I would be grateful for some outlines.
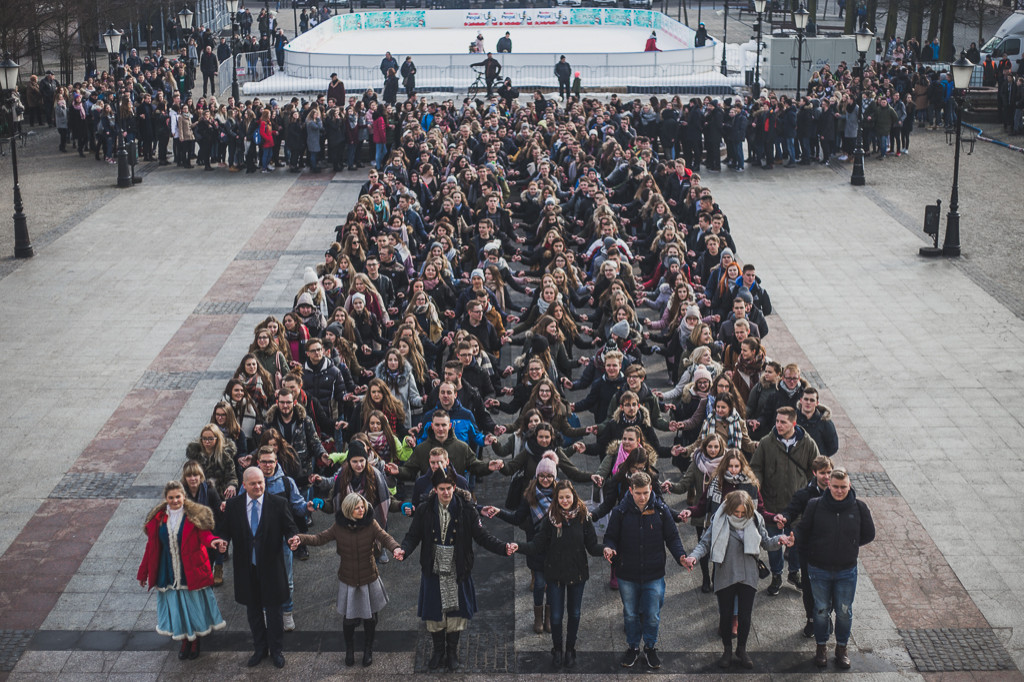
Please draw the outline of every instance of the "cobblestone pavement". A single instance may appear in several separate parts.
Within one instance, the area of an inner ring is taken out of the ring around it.
[[[133,580],[142,550],[141,521],[164,482],[178,474],[185,442],[195,437],[263,315],[288,309],[305,265],[319,258],[337,220],[353,204],[359,183],[351,177],[250,177],[159,171],[129,193],[119,193],[0,281],[0,308],[11,323],[0,330],[7,384],[32,387],[0,405],[0,462],[19,473],[0,482],[0,675],[13,679],[178,678],[244,675],[245,615],[231,600],[230,580],[218,593],[228,630],[208,639],[205,655],[195,664],[179,663],[166,639],[153,634],[155,599]],[[842,175],[819,169],[707,177],[734,228],[742,259],[756,263],[777,307],[767,342],[771,356],[803,365],[831,407],[843,441],[839,461],[849,467],[875,513],[880,537],[862,555],[853,646],[854,671],[867,678],[902,679],[944,671],[965,679],[1019,679],[1024,653],[1020,637],[1021,523],[993,523],[993,517],[1019,521],[1021,378],[1024,323],[972,280],[962,264],[918,260],[916,238],[875,198],[850,187]],[[547,673],[547,638],[532,633],[525,561],[479,555],[481,611],[463,645],[474,675]],[[290,677],[325,677],[340,674],[333,551],[321,548],[297,566],[296,633],[286,639]],[[715,659],[715,600],[699,592],[697,575],[670,568],[661,644],[667,674],[706,677]],[[779,597],[758,596],[751,645],[760,678],[823,677],[811,664],[798,593],[787,586]],[[425,639],[415,613],[418,564],[392,562],[382,569],[392,603],[383,611],[374,677],[421,670]],[[584,605],[580,674],[614,674],[622,640],[619,598],[606,587],[607,570],[595,561]],[[175,209],[173,220],[147,220],[137,208],[170,201]],[[503,498],[503,476],[482,480],[478,493],[489,502]],[[56,355],[53,329],[39,319],[60,320],[71,351]],[[259,182],[259,201],[240,201],[237,182]],[[500,537],[516,538],[509,526],[490,524]],[[909,214],[915,209],[895,195],[891,202]],[[998,474],[990,471],[992,450],[1000,454]],[[391,530],[401,536],[406,522],[398,517]],[[661,366],[650,381],[665,381]],[[687,548],[695,537],[683,528]]]

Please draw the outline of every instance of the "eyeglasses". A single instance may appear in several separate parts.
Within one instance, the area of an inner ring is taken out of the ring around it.
[[[553,479],[556,477],[555,476],[548,474],[538,474],[537,477],[539,479]]]
[[[262,460],[262,459],[257,462],[261,465],[274,465],[277,463],[276,460]]]
[[[323,349],[319,347],[315,347],[317,348],[307,348],[307,353],[319,353],[323,352]]]
[[[214,437],[202,437],[201,440],[203,442],[215,442],[217,439]]]

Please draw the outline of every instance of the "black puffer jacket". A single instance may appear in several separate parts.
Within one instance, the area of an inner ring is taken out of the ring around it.
[[[589,517],[585,519],[576,518],[563,524],[561,528],[555,528],[548,517],[545,517],[535,537],[529,542],[520,546],[519,551],[528,556],[540,555],[544,557],[543,571],[546,580],[550,583],[573,585],[586,582],[589,578],[589,571],[587,554],[596,557],[602,556],[604,546],[598,542],[595,529]]]
[[[819,497],[809,502],[795,532],[799,549],[806,557],[809,565],[829,571],[842,571],[856,566],[860,547],[871,542],[875,536],[875,529],[870,512],[866,504],[856,498],[855,491],[851,489],[844,501],[836,501],[828,490]]]

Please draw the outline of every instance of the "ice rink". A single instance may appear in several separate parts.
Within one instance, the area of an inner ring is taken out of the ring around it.
[[[483,33],[485,51],[497,52],[496,43],[508,30],[512,44],[512,54],[565,52],[578,54],[591,53],[642,53],[651,28],[628,26],[589,26],[555,25],[540,26],[430,28],[366,29],[354,32],[325,34],[314,44],[303,44],[303,49],[330,54],[381,55],[387,50],[397,56],[405,54],[449,54],[468,53],[469,42],[474,42],[478,33]],[[662,50],[683,49],[682,43],[662,32],[658,38],[658,47]]]

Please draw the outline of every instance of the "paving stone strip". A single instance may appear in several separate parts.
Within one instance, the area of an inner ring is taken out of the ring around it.
[[[135,478],[156,449],[199,381],[208,376],[205,370],[224,344],[242,315],[191,315],[181,326],[90,444],[81,453],[70,470],[0,557],[0,627],[2,632],[38,630],[118,507],[118,498],[127,495]],[[266,268],[228,268],[203,299],[226,298],[222,292],[232,292],[226,300],[238,300],[237,292],[248,292],[248,301],[259,290],[274,264],[269,262]],[[263,221],[243,247],[243,251],[283,251],[302,223],[298,220],[284,222],[268,218]],[[274,211],[307,214],[327,186],[299,182],[277,202]],[[16,634],[0,635],[0,654],[16,658],[22,637]],[[61,552],[53,552],[54,543],[60,543]]]

